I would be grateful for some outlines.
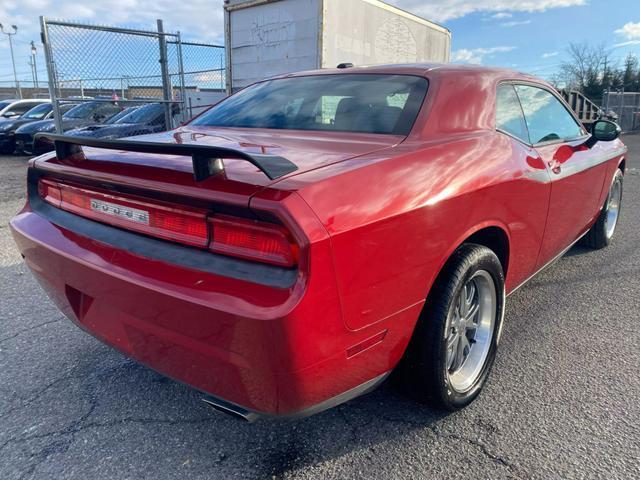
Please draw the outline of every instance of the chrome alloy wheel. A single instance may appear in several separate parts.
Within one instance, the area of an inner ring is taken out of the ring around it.
[[[606,237],[609,239],[613,236],[618,220],[622,198],[622,182],[620,177],[618,176],[611,186],[609,197],[606,207],[605,230]]]
[[[491,347],[495,325],[497,304],[495,283],[491,275],[486,270],[478,270],[463,286],[453,304],[449,316],[445,332],[446,338],[446,368],[450,387],[462,394],[472,387],[480,375]]]

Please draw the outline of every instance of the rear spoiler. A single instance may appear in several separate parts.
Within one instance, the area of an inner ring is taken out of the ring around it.
[[[269,179],[274,180],[297,170],[297,166],[281,156],[249,153],[231,148],[200,145],[167,143],[124,140],[106,140],[45,133],[37,133],[36,137],[45,138],[53,142],[58,159],[62,162],[74,154],[83,154],[82,146],[105,149],[165,155],[191,156],[195,180],[199,182],[219,173],[224,169],[222,159],[237,159],[247,161],[255,166],[266,175]]]

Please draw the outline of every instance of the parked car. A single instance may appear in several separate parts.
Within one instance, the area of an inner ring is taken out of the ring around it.
[[[43,103],[33,108],[18,118],[0,121],[0,153],[10,154],[14,152],[15,148],[15,131],[22,126],[27,124],[36,122],[44,119],[46,120],[54,118],[54,112],[51,103]],[[65,113],[78,104],[70,103],[62,103],[59,107],[61,114]]]
[[[579,240],[591,248],[604,248],[612,241],[620,213],[626,150],[615,123],[599,120],[589,134],[553,87],[535,77],[501,69],[455,65],[401,65],[304,72],[259,82],[230,96],[183,127],[135,141],[52,136],[57,151],[29,162],[27,205],[11,222],[12,233],[29,267],[61,310],[81,328],[140,362],[207,393],[205,399],[216,408],[249,420],[262,416],[303,416],[337,405],[378,385],[393,369],[408,394],[452,411],[467,405],[480,393],[492,367],[502,331],[506,297]]]
[[[115,102],[85,102],[76,105],[65,113],[62,118],[63,127],[64,131],[91,124],[104,122],[108,118],[122,110],[122,107]],[[29,155],[36,155],[53,150],[53,145],[45,140],[36,141],[34,138],[35,134],[43,132],[55,132],[55,120],[45,120],[31,123],[18,128],[15,133],[16,152]]]
[[[48,118],[52,111],[52,105],[50,102],[40,104],[27,111],[27,112],[17,117],[0,120],[0,153],[13,153],[15,146],[14,135],[17,128],[23,125]]]
[[[165,123],[165,110],[163,105],[159,103],[153,103],[144,106],[134,107],[127,113],[122,112],[115,118],[102,124],[92,125],[68,131],[68,135],[98,138],[112,139],[161,132],[166,130]]]
[[[50,99],[9,99],[0,101],[0,119],[7,119],[21,116],[29,110],[38,105],[44,103],[50,103]]]

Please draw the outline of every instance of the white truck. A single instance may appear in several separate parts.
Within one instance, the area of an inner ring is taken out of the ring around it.
[[[450,60],[451,33],[447,28],[377,0],[225,0],[226,85],[229,93],[263,78],[290,72],[321,68],[332,68],[341,63],[360,65],[427,62],[446,63]]]

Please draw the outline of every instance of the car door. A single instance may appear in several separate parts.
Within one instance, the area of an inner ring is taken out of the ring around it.
[[[574,242],[587,228],[598,213],[600,206],[600,198],[607,170],[606,159],[595,149],[590,149],[583,146],[584,141],[589,137],[587,132],[556,94],[541,85],[517,84],[515,88],[521,103],[529,133],[531,143],[542,158],[549,171],[551,182],[549,209],[543,240],[537,263],[539,268],[559,254]]]

